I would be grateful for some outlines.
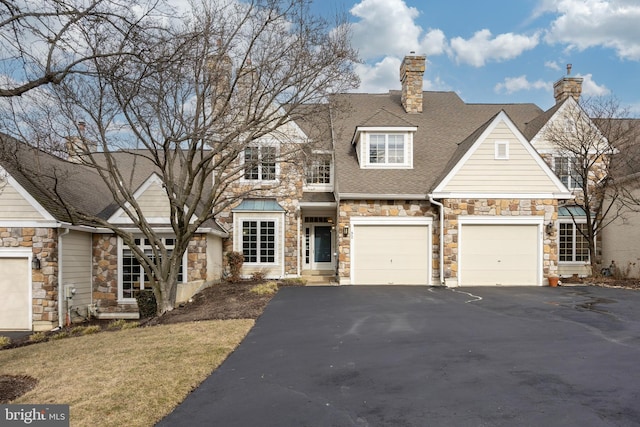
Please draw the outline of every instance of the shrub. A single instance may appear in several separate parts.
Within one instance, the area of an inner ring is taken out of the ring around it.
[[[157,304],[154,292],[151,290],[144,290],[140,292],[137,297],[136,297],[140,314],[140,318],[145,318],[154,317],[157,313]]]
[[[45,333],[43,332],[37,332],[29,336],[29,341],[32,342],[36,343],[46,341],[47,339],[47,337]]]
[[[51,335],[50,340],[57,340],[66,338],[70,337],[70,336],[69,332],[64,331],[62,332],[61,332]]]
[[[230,272],[230,276],[229,280],[234,283],[240,281],[240,274],[244,261],[244,256],[241,252],[233,251],[226,254],[227,260],[229,266]]]
[[[0,336],[0,348],[7,346],[11,344],[11,339],[8,337],[4,336]]]
[[[262,270],[258,271],[254,271],[251,276],[252,280],[258,282],[262,282],[264,281],[266,276],[266,272]]]
[[[82,332],[82,335],[87,335],[94,334],[100,332],[101,332],[102,328],[98,325],[94,325],[90,326],[86,326]]]
[[[125,322],[121,328],[123,330],[129,329],[133,329],[139,327],[139,322]]]
[[[109,323],[107,327],[108,330],[114,330],[123,329],[125,324],[128,323],[123,319],[117,319],[119,320],[115,320]]]
[[[271,295],[275,293],[278,289],[277,283],[275,282],[268,282],[266,283],[265,283],[253,286],[250,290],[250,292],[259,295]]]

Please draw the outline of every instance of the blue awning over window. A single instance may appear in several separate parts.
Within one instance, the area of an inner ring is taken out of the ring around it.
[[[286,210],[274,199],[245,199],[236,207],[232,209],[233,212],[244,211],[254,211],[283,212]]]
[[[564,207],[566,206],[562,206],[558,208],[558,217],[582,217],[586,216],[586,214],[583,208],[578,206],[572,206]]]

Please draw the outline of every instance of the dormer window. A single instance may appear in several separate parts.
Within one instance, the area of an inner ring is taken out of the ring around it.
[[[352,144],[356,146],[356,150],[361,169],[411,169],[413,166],[413,137],[418,127],[406,126],[398,127],[358,127]]]
[[[369,137],[368,158],[370,164],[378,164],[401,165],[405,164],[405,135],[401,134],[371,134]]]

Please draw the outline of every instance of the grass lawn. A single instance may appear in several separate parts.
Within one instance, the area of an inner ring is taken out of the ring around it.
[[[254,324],[252,319],[212,320],[145,327],[65,339],[0,351],[0,375],[28,375],[39,380],[35,388],[10,403],[55,404],[70,404],[71,426],[152,426],[182,401],[188,393],[206,378],[239,344]]]

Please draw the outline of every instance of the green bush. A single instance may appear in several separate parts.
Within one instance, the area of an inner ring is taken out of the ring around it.
[[[157,313],[157,304],[156,300],[155,295],[152,290],[142,290],[136,297],[140,315],[140,318],[145,318],[154,317]]]
[[[37,332],[29,336],[29,341],[34,343],[46,341],[47,339],[47,337],[45,333],[43,332]]]

